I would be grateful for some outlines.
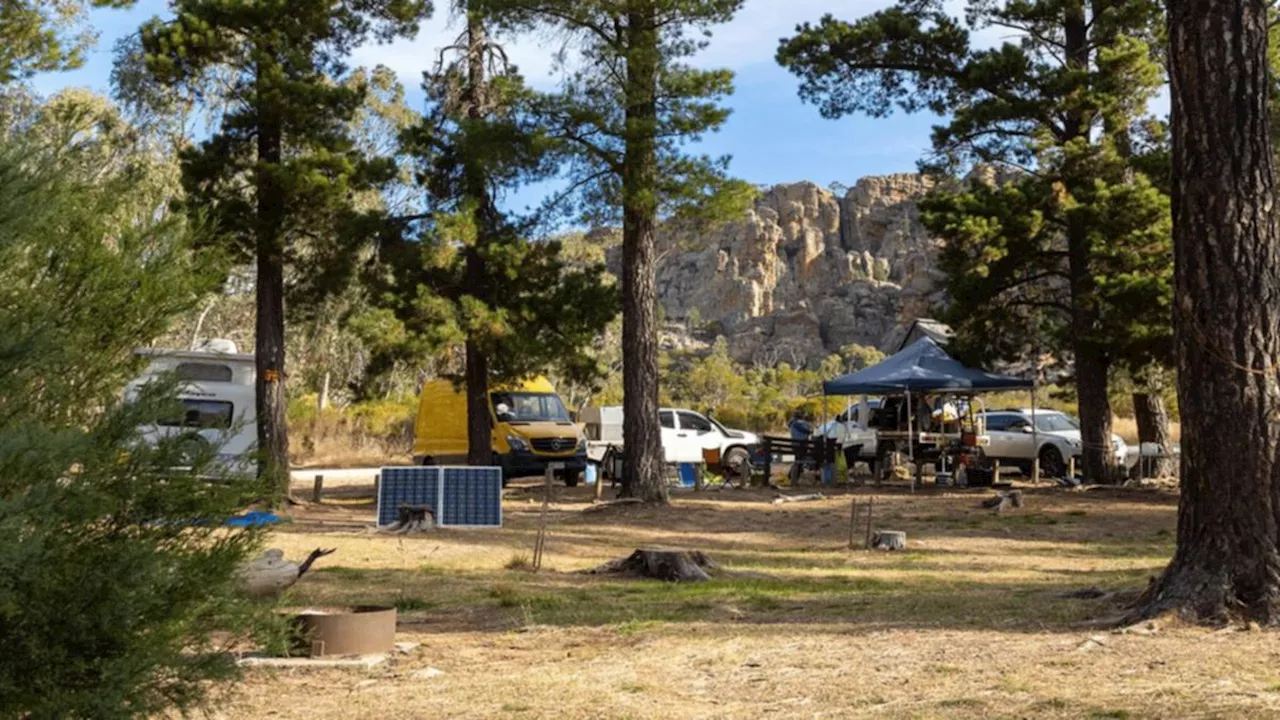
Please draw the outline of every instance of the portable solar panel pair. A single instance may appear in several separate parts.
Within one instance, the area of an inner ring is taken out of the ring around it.
[[[377,526],[382,527],[394,524],[398,519],[400,508],[405,505],[425,506],[431,509],[437,525],[446,527],[469,528],[502,527],[502,470],[497,467],[382,467],[379,484],[377,502]]]

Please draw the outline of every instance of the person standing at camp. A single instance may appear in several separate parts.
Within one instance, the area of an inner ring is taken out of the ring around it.
[[[795,412],[788,427],[792,441],[810,441],[813,431],[813,427],[805,411],[801,409]],[[798,483],[799,477],[804,468],[804,464],[800,457],[796,457],[789,474],[790,483],[794,486]]]

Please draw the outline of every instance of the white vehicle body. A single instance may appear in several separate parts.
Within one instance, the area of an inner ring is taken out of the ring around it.
[[[703,449],[719,449],[723,463],[747,461],[753,448],[761,442],[756,434],[727,428],[707,416],[689,409],[673,408],[661,408],[659,412],[664,461],[669,463],[688,462],[704,462]],[[589,442],[589,456],[597,461],[607,445],[622,446],[622,407],[585,407],[579,418],[585,426]]]
[[[194,442],[204,442],[217,449],[217,463],[223,471],[239,474],[254,472],[257,431],[255,400],[255,364],[253,355],[237,354],[235,345],[229,341],[210,341],[202,349],[190,351],[141,349],[135,353],[151,357],[151,363],[143,374],[129,383],[125,391],[126,400],[134,400],[142,387],[163,375],[175,375],[180,382],[178,398],[186,408],[185,416],[141,428],[143,440],[152,444],[163,438],[190,435]]]
[[[1029,464],[1035,457],[1040,457],[1043,464],[1047,456],[1064,461],[1068,458],[1079,457],[1083,454],[1082,438],[1078,423],[1075,419],[1059,411],[1039,409],[1033,413],[1029,408],[1020,410],[988,411],[984,416],[990,443],[985,451],[988,457],[1011,461],[1022,465]],[[1112,435],[1112,452],[1117,463],[1127,464],[1128,446],[1118,435]],[[1035,432],[1032,431],[1031,422],[1035,417]]]
[[[818,428],[817,435],[836,440],[841,449],[855,445],[862,446],[858,456],[869,459],[876,457],[878,448],[878,431],[868,426],[872,412],[881,405],[879,400],[869,400],[864,396],[860,402],[850,405],[844,414],[846,418],[843,422],[838,419],[829,421]]]

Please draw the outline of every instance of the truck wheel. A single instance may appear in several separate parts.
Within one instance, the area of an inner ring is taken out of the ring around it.
[[[749,465],[750,461],[750,454],[745,448],[735,447],[728,450],[721,461],[722,471],[741,472],[741,469]]]
[[[576,487],[579,483],[581,473],[578,471],[567,470],[557,471],[567,487]]]
[[[1056,478],[1064,477],[1066,473],[1066,467],[1061,453],[1055,446],[1046,446],[1040,450],[1040,464],[1042,473],[1049,477]]]

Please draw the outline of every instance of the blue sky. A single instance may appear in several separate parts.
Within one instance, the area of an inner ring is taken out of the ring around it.
[[[895,172],[911,172],[928,145],[930,127],[937,119],[925,115],[905,116],[901,114],[882,119],[852,117],[833,121],[820,118],[817,109],[798,100],[796,79],[776,65],[773,58],[779,38],[791,35],[797,22],[816,21],[826,11],[849,20],[889,4],[888,0],[747,0],[743,9],[731,23],[716,28],[710,47],[694,60],[699,66],[728,67],[737,72],[736,93],[728,100],[734,112],[720,132],[708,136],[692,151],[732,155],[731,173],[759,185],[810,179],[823,186],[836,182],[850,185],[862,176]],[[91,20],[100,33],[99,43],[85,67],[71,72],[41,75],[33,81],[37,90],[45,94],[73,85],[108,92],[113,46],[117,39],[135,31],[144,19],[165,12],[166,2],[142,0],[131,10],[94,10]],[[385,64],[395,70],[410,92],[411,102],[420,103],[419,77],[435,55],[434,49],[448,43],[457,34],[446,11],[439,14],[423,26],[418,38],[389,45],[363,47],[356,52],[353,65]],[[551,53],[556,43],[546,38],[523,38],[510,47],[510,54],[532,84],[552,88]],[[536,202],[541,191],[532,188],[511,199],[513,205]]]

